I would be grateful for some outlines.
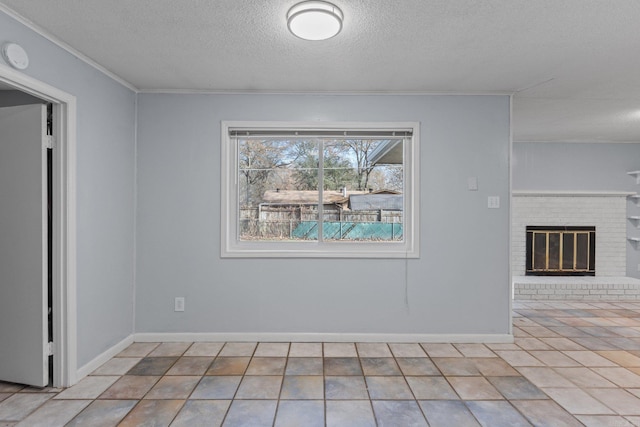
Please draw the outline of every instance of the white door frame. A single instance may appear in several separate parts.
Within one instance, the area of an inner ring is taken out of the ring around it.
[[[77,379],[77,336],[76,313],[76,97],[23,74],[0,63],[0,82],[8,85],[16,89],[54,104],[53,113],[53,123],[55,147],[53,151],[53,294],[54,373],[53,378],[55,387],[66,387],[74,384]]]

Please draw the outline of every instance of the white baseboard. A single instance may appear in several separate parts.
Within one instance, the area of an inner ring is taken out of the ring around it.
[[[399,343],[513,343],[514,337],[510,334],[377,334],[355,333],[136,333],[133,341],[140,342],[376,342]]]
[[[76,382],[79,381],[122,351],[135,341],[133,333],[111,347],[77,370],[76,377]]]

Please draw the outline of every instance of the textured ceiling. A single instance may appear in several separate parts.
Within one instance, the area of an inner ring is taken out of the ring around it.
[[[346,15],[342,33],[324,42],[306,42],[289,34],[284,15],[297,0],[138,0],[134,1],[96,0],[0,0],[8,7],[141,90],[319,92],[373,92],[514,93],[514,140],[640,141],[640,0],[334,0]]]

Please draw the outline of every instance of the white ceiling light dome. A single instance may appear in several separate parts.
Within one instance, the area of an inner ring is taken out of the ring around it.
[[[307,40],[325,40],[335,36],[341,31],[343,22],[343,13],[338,7],[329,2],[317,0],[312,0],[299,3],[290,8],[287,14],[287,24],[290,31],[298,37]]]

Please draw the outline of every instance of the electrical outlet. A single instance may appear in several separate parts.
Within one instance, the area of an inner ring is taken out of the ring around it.
[[[177,312],[181,312],[185,311],[185,298],[183,297],[177,297],[175,298],[174,307],[174,311]]]
[[[638,264],[637,267],[637,271],[639,271],[640,273],[640,264]]]

